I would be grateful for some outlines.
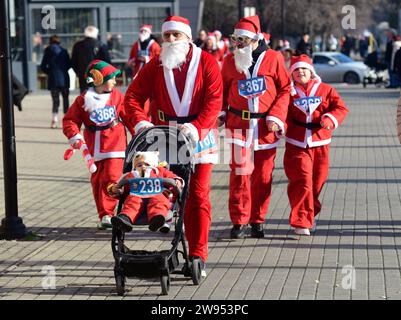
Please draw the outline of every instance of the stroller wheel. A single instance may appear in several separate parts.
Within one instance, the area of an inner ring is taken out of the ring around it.
[[[170,287],[170,276],[168,272],[167,274],[160,275],[160,280],[162,291],[162,295],[168,295],[168,294]]]
[[[188,265],[189,264],[185,263],[181,270],[182,274],[186,277],[191,277],[191,270]]]
[[[192,275],[192,280],[195,285],[199,285],[201,280],[201,260],[200,258],[196,258],[192,260],[191,270]]]
[[[119,296],[123,296],[125,293],[125,276],[121,274],[121,273],[116,270],[114,270],[115,279],[116,283],[116,287],[117,293]]]

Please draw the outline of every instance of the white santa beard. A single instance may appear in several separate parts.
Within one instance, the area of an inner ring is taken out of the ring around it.
[[[186,57],[189,50],[189,42],[186,40],[182,40],[169,43],[171,42],[162,42],[162,49],[160,54],[160,58],[163,66],[171,70],[177,68],[186,61]]]
[[[249,69],[252,65],[253,60],[252,55],[252,49],[251,45],[249,45],[245,47],[240,49],[241,48],[236,48],[234,51],[234,58],[235,64],[237,71],[241,73]]]
[[[85,101],[84,106],[84,110],[88,112],[91,112],[99,108],[101,108],[105,106],[110,97],[110,93],[100,94],[96,93],[96,92],[92,87],[87,90],[87,91],[84,98]]]
[[[144,34],[140,33],[138,37],[141,43],[142,42],[146,40],[149,39],[150,35],[149,33]]]

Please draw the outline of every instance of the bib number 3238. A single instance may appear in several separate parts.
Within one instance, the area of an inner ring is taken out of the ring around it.
[[[262,95],[266,90],[266,84],[265,79],[262,75],[257,77],[251,78],[238,81],[238,87],[239,95],[249,99],[252,98]]]
[[[150,197],[159,194],[163,192],[163,188],[162,181],[160,178],[137,178],[133,179],[130,179],[130,194],[142,197]]]

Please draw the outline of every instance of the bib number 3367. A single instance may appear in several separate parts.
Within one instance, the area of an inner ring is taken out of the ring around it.
[[[246,98],[252,98],[261,95],[265,92],[266,88],[266,84],[265,79],[263,76],[260,76],[256,77],[238,81],[238,86],[239,94],[242,96]]]

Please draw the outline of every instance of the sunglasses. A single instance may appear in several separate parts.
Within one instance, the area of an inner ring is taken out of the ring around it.
[[[239,36],[232,34],[231,36],[230,34],[230,39],[232,42],[241,43],[247,43],[251,41],[252,39],[248,37],[244,36]]]

